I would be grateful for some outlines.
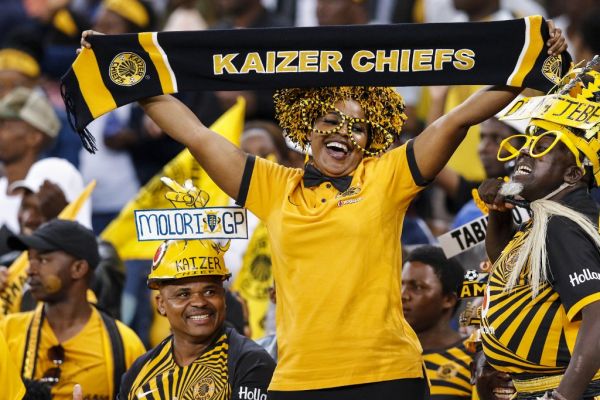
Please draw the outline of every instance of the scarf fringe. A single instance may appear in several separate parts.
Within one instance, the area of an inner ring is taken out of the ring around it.
[[[96,140],[86,127],[79,129],[76,128],[77,122],[75,106],[75,102],[72,99],[67,92],[65,82],[63,81],[60,86],[61,96],[65,105],[67,115],[67,119],[70,126],[79,136],[83,146],[85,150],[94,155],[98,149],[96,144]]]

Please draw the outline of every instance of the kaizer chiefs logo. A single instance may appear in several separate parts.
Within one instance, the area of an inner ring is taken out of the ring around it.
[[[122,86],[132,86],[140,82],[144,77],[146,73],[146,62],[138,55],[131,52],[122,52],[113,58],[110,64],[109,71],[110,79],[116,84]]]
[[[555,55],[547,58],[544,62],[542,68],[542,74],[550,81],[555,84],[559,84],[561,79],[562,65],[561,57]]]
[[[204,377],[194,385],[192,389],[192,400],[208,400],[212,398],[215,393],[215,383],[211,377]]]
[[[204,224],[204,231],[210,230],[210,232],[214,233],[221,232],[222,228],[221,223],[221,219],[222,218],[218,217],[218,213],[213,211],[214,212],[207,211],[206,213],[206,217],[202,219],[202,220]]]
[[[457,367],[455,363],[450,362],[440,366],[437,371],[437,374],[440,379],[445,380],[449,380],[453,378],[457,375],[458,371]]]

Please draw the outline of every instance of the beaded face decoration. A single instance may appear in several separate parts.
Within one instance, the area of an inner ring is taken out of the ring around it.
[[[377,123],[364,118],[358,118],[349,116],[331,104],[326,103],[322,101],[313,99],[302,99],[302,123],[319,135],[327,135],[339,133],[348,137],[355,147],[365,154],[371,156],[377,156],[384,152],[393,142],[394,138],[386,129]],[[383,147],[375,151],[368,150],[359,144],[356,137],[363,135],[369,136],[376,128],[385,135],[385,142]],[[328,110],[324,115],[317,117],[312,123],[308,116],[307,109],[311,109],[312,103],[316,103],[324,109]],[[343,125],[347,126],[346,130],[342,131]]]
[[[276,116],[287,138],[304,150],[310,147],[310,135],[315,133],[323,135],[335,132],[345,132],[354,145],[358,145],[351,131],[367,127],[368,141],[365,149],[359,146],[363,154],[369,156],[377,156],[387,150],[399,134],[406,119],[404,103],[402,97],[393,88],[387,87],[345,86],[338,87],[290,88],[277,90],[274,97]],[[333,106],[338,102],[350,99],[358,103],[364,112],[365,118],[361,120],[345,114]],[[325,116],[333,117],[325,120]],[[341,129],[347,124],[346,130]]]

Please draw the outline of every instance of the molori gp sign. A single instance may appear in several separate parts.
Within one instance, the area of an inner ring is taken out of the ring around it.
[[[138,241],[165,240],[219,239],[248,239],[246,210],[238,207],[215,207],[213,208],[171,209],[139,210],[134,211]]]

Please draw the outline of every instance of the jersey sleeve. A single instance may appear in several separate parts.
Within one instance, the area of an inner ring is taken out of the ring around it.
[[[550,278],[553,288],[559,293],[561,301],[566,311],[568,319],[572,321],[580,318],[580,312],[586,306],[600,299],[600,252],[590,237],[574,222],[564,217],[552,217],[549,222],[547,237],[547,248],[550,272]]]
[[[231,400],[240,400],[261,399],[266,398],[267,390],[271,380],[275,367],[275,363],[271,357],[263,349],[248,352],[240,357],[235,368],[235,374],[232,385],[232,395]]]
[[[377,179],[379,183],[389,188],[388,192],[391,200],[395,200],[398,203],[406,203],[414,198],[415,195],[427,186],[431,182],[423,178],[417,164],[414,153],[413,145],[414,141],[410,140],[406,144],[399,147],[386,153],[380,158],[377,170]]]
[[[236,203],[240,206],[248,209],[259,218],[264,221],[268,218],[270,211],[283,201],[287,184],[290,177],[296,173],[295,170],[255,156],[248,155]]]

